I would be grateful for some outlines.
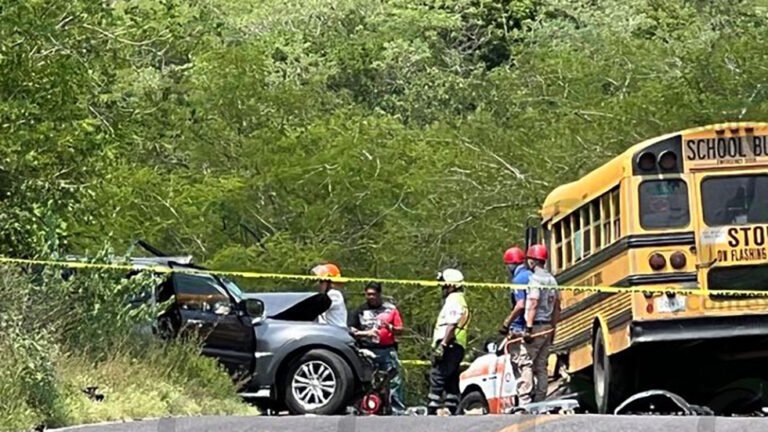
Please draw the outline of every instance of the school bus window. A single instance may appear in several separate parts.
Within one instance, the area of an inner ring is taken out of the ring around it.
[[[562,220],[563,225],[564,247],[563,245],[564,253],[564,267],[569,267],[572,263],[572,246],[571,223],[571,217],[567,217]]]
[[[581,225],[581,219],[580,215],[579,210],[575,210],[577,211],[572,215],[572,219],[574,234],[574,261],[577,262],[581,260],[583,256],[583,233]]]
[[[645,229],[676,228],[687,226],[690,221],[687,184],[682,180],[676,178],[669,180],[652,180],[641,183],[639,189],[640,213],[640,224]]]
[[[608,194],[605,194],[601,199],[603,230],[602,228],[603,234],[604,244],[608,245],[612,243],[611,232],[611,223],[610,198]]]
[[[559,270],[563,268],[563,247],[562,224],[559,222],[554,224],[553,229],[555,240],[555,268]]]
[[[601,219],[600,200],[594,200],[591,204],[591,209],[593,240],[593,250],[595,251],[600,250],[602,246],[601,239]]]
[[[612,219],[613,225],[613,240],[617,239],[621,237],[620,226],[620,221],[621,213],[620,209],[619,190],[617,189],[611,192],[611,196]]]
[[[591,226],[590,207],[589,205],[585,205],[581,211],[581,218],[583,226],[582,251],[582,258],[591,255],[592,245]]]
[[[553,251],[553,241],[551,228],[547,225],[542,226],[543,237],[543,241],[548,251]],[[554,264],[555,266],[554,258],[547,261],[547,268],[550,272],[554,271]]]
[[[710,177],[704,179],[701,184],[703,214],[705,223],[709,226],[731,225],[764,223],[768,222],[768,192],[768,175],[743,175],[741,176],[732,176]]]

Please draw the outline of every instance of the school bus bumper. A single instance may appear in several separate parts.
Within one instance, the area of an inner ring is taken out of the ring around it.
[[[768,315],[743,315],[741,316],[719,316],[678,319],[670,319],[647,321],[633,321],[630,326],[630,335],[632,344],[640,343],[727,338],[768,335]]]

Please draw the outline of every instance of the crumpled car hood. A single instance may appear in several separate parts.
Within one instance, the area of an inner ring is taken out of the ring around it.
[[[245,293],[244,297],[249,298],[258,299],[264,302],[265,308],[265,315],[267,318],[293,321],[313,321],[330,307],[331,301],[327,295],[316,292],[291,292],[289,293]]]

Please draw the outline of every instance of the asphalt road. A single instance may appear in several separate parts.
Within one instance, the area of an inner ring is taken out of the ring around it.
[[[56,429],[62,431],[92,432],[96,431],[115,432],[198,432],[209,431],[254,432],[429,432],[433,431],[458,432],[677,432],[747,432],[768,430],[768,418],[681,417],[653,416],[613,416],[579,415],[560,416],[556,415],[538,416],[507,415],[501,416],[417,417],[206,417],[167,419]]]

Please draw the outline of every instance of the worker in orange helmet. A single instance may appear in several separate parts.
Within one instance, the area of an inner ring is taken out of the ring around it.
[[[340,327],[347,328],[347,310],[343,294],[339,288],[342,284],[338,282],[334,282],[329,278],[336,278],[341,276],[340,269],[334,264],[328,263],[318,265],[311,269],[311,274],[320,277],[318,288],[320,292],[325,294],[331,299],[331,306],[322,314],[318,318],[319,321]]]

